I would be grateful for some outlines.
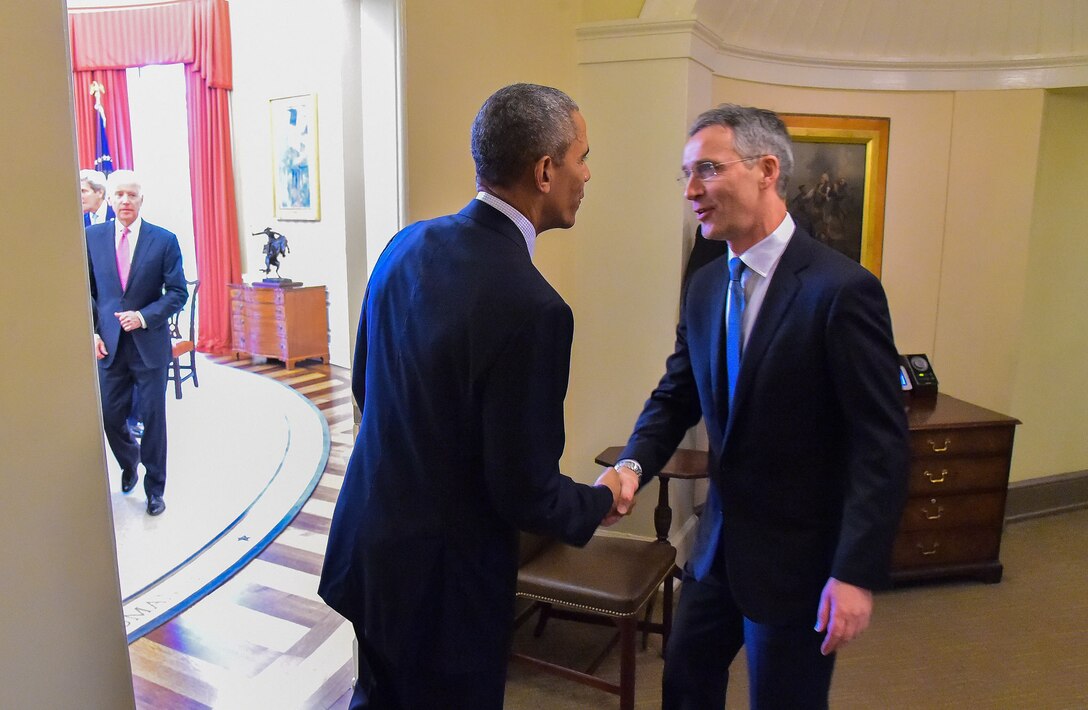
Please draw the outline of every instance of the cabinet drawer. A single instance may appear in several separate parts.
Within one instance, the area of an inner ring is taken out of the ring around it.
[[[282,302],[282,290],[271,288],[249,288],[244,291],[244,297],[247,302],[252,303],[274,303],[278,301]]]
[[[909,495],[914,496],[933,496],[942,494],[994,490],[1004,490],[1007,486],[1009,461],[1007,453],[1005,456],[990,456],[971,458],[954,457],[948,458],[916,458],[911,460],[909,478]]]
[[[892,557],[892,569],[901,569],[962,563],[986,562],[997,559],[1000,543],[1001,527],[987,528],[961,528],[933,531],[901,532],[895,541]]]
[[[949,456],[1000,454],[1008,455],[1011,450],[1014,431],[1012,426],[995,427],[954,428],[911,431],[910,435],[911,451],[912,457],[923,457],[927,458]]]
[[[961,527],[985,527],[1000,528],[1002,524],[1005,500],[1005,492],[992,492],[970,495],[956,495],[910,498],[906,504],[899,528],[901,532],[928,530],[937,530]]]

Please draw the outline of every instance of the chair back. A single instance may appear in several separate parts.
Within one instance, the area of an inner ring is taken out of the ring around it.
[[[175,358],[179,353],[178,346],[183,344],[188,347],[181,348],[180,352],[185,352],[191,348],[195,348],[195,340],[197,309],[197,298],[200,285],[200,279],[185,282],[190,292],[187,307],[170,316],[169,327],[169,333],[174,345]],[[187,337],[183,337],[179,323],[181,312],[188,310],[188,330]]]

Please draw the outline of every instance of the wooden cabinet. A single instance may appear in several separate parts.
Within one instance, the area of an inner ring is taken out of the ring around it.
[[[297,361],[309,358],[319,358],[329,362],[327,296],[325,286],[294,287],[239,284],[230,284],[232,348],[236,357],[242,353],[282,360],[289,369],[294,367]]]
[[[911,398],[908,403],[911,444],[911,463],[909,475],[909,495],[893,550],[892,579],[898,581],[970,576],[990,583],[1000,581],[1003,571],[999,556],[1014,433],[1018,420],[939,393],[935,398]]]

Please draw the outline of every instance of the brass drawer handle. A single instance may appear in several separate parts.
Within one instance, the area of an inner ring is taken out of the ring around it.
[[[923,474],[932,484],[939,484],[944,483],[949,473],[948,469],[942,469],[938,475],[928,470],[924,471]]]
[[[936,505],[936,513],[931,513],[929,507],[923,507],[921,510],[927,520],[937,520],[941,518],[944,510],[943,506],[937,504],[935,499],[931,499],[930,503]]]
[[[929,549],[925,549],[921,543],[917,544],[917,547],[923,556],[931,556],[937,554],[940,542],[934,541]]]
[[[931,439],[927,439],[927,442],[931,448],[934,453],[942,453],[948,451],[951,441],[949,438],[945,438],[943,446],[938,447],[935,441]]]

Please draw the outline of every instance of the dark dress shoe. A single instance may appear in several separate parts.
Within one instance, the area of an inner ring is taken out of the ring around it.
[[[121,485],[121,489],[123,493],[128,493],[132,491],[138,480],[138,474],[135,472],[131,472],[126,470],[122,472]]]
[[[157,516],[164,512],[166,507],[162,496],[156,495],[149,495],[147,502],[147,513],[151,516]]]

